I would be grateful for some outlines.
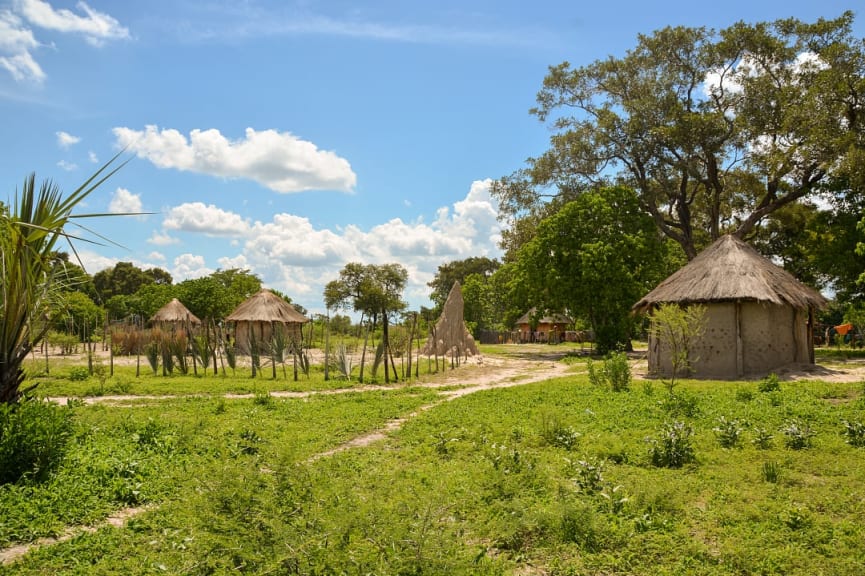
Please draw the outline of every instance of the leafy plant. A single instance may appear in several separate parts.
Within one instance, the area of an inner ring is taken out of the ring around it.
[[[548,445],[569,450],[575,449],[580,437],[582,435],[571,427],[565,426],[557,414],[549,412],[543,412],[541,418],[541,436]]]
[[[70,370],[67,378],[71,381],[78,382],[86,380],[90,377],[89,371],[86,367],[82,366],[73,366]]]
[[[775,373],[771,373],[763,378],[758,384],[758,390],[763,393],[775,392],[780,390],[780,382],[778,377]]]
[[[753,430],[754,436],[751,441],[756,448],[764,450],[771,448],[772,442],[774,436],[766,428],[757,426]]]
[[[731,448],[739,446],[741,435],[743,430],[739,421],[735,419],[728,419],[724,416],[720,416],[717,425],[713,430],[721,446],[725,448]]]
[[[38,482],[46,480],[48,476],[59,464],[66,450],[73,431],[72,414],[71,409],[36,400],[27,400],[16,404],[0,403],[0,485],[16,482],[25,477]]]
[[[569,466],[569,472],[573,477],[573,481],[579,491],[588,494],[593,494],[600,491],[604,485],[603,471],[605,466],[605,462],[587,459],[574,462],[565,459]]]
[[[649,439],[650,445],[650,458],[652,464],[659,467],[678,468],[695,460],[695,453],[692,442],[693,428],[684,422],[674,421],[663,426],[658,438]]]
[[[785,443],[787,447],[796,450],[810,448],[812,445],[812,440],[816,433],[809,424],[798,419],[794,419],[789,421],[782,427],[782,431],[785,436]]]
[[[847,443],[852,446],[857,447],[865,447],[865,424],[859,421],[848,421],[843,421],[844,429],[842,433]]]
[[[650,336],[658,340],[662,348],[666,350],[670,360],[669,380],[665,381],[671,394],[676,383],[677,378],[689,375],[692,370],[692,365],[699,359],[692,355],[692,344],[701,337],[705,330],[706,321],[705,317],[706,307],[702,305],[681,306],[671,303],[663,303],[652,314],[649,332]]]
[[[618,351],[609,353],[604,357],[602,368],[599,370],[595,368],[595,364],[590,358],[587,362],[587,366],[590,383],[596,386],[608,386],[613,392],[627,391],[629,390],[632,378],[630,367],[627,356],[624,352]]]

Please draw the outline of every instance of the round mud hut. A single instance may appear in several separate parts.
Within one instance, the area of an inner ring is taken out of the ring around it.
[[[150,324],[167,330],[175,329],[180,327],[185,328],[192,326],[197,326],[201,324],[201,320],[186,308],[177,298],[173,299],[157,311],[150,319]]]
[[[689,347],[688,356],[691,377],[711,379],[734,379],[749,375],[764,375],[787,364],[814,364],[813,334],[814,312],[827,304],[825,298],[761,255],[735,236],[725,235],[712,244],[689,263],[666,279],[633,306],[634,311],[651,315],[653,310],[665,302],[685,306],[705,305],[704,330]],[[671,377],[672,365],[669,351],[655,338],[650,337],[648,355],[649,374]]]
[[[261,349],[272,341],[278,332],[285,336],[286,341],[299,343],[302,339],[302,327],[310,320],[301,314],[290,304],[267,289],[262,289],[238,306],[225,320],[233,325],[234,342],[239,353],[248,354],[254,345]]]

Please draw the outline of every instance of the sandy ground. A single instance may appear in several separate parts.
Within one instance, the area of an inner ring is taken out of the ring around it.
[[[412,385],[441,389],[438,400],[423,406],[405,417],[390,421],[381,428],[350,440],[332,449],[312,456],[308,461],[314,461],[349,449],[363,447],[384,439],[408,420],[442,403],[484,390],[516,386],[563,376],[572,370],[581,371],[559,361],[565,354],[544,345],[521,345],[509,356],[480,356],[469,359],[456,370],[450,370]],[[806,379],[833,382],[865,382],[865,358],[822,365],[791,365],[776,372],[780,379],[790,381]],[[105,526],[123,527],[128,519],[149,509],[145,507],[120,510],[97,526],[71,527],[59,536],[0,550],[0,565],[13,562],[35,547],[49,545],[68,540],[82,533],[92,532]],[[277,391],[270,394],[275,397],[305,397],[315,394],[335,394],[368,390],[383,390],[386,386],[360,386],[347,389],[310,392],[293,392]],[[165,396],[103,396],[86,398],[86,402],[124,403],[169,398]],[[635,379],[647,379],[647,365],[644,353],[630,354],[632,373]],[[136,357],[120,357],[114,359],[116,365],[135,365]],[[106,365],[109,361],[108,354],[98,349],[97,356]],[[86,356],[81,355],[76,359],[69,358],[71,362],[80,361],[86,363]],[[226,398],[248,398],[252,395],[226,395]],[[65,402],[66,398],[51,398],[58,402]],[[405,386],[399,383],[390,388]]]

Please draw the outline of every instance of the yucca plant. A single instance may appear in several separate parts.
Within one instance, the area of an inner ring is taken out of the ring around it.
[[[37,188],[35,173],[26,178],[21,190],[17,191],[12,206],[0,206],[0,403],[15,403],[33,387],[21,390],[25,376],[22,365],[29,352],[40,343],[50,326],[45,316],[60,287],[59,274],[52,270],[55,252],[61,239],[67,239],[77,255],[70,241],[82,239],[66,230],[74,219],[97,216],[99,214],[73,214],[73,210],[97,188],[125,164],[110,168],[119,156],[115,156],[100,168],[70,195],[63,197],[58,185],[47,179]]]

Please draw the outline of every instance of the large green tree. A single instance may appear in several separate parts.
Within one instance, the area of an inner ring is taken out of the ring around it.
[[[20,191],[16,192],[13,203],[0,212],[0,403],[15,403],[25,391],[21,389],[25,376],[22,363],[34,346],[38,345],[50,327],[50,314],[57,309],[57,297],[60,286],[56,256],[59,242],[70,239],[67,227],[77,219],[95,215],[73,213],[74,209],[120,167],[111,168],[113,159],[98,170],[72,193],[64,197],[56,184],[48,179],[37,186],[34,174],[26,178]]]
[[[531,237],[533,226],[550,212],[550,197],[560,200],[555,209],[586,189],[613,181],[628,185],[638,192],[639,206],[665,235],[680,244],[689,259],[695,256],[700,247],[727,231],[746,237],[765,216],[810,195],[859,164],[849,161],[850,152],[862,148],[865,98],[865,45],[852,35],[853,12],[847,12],[838,18],[807,23],[792,19],[753,24],[741,22],[720,31],[704,28],[669,27],[638,38],[636,46],[621,57],[612,57],[575,68],[567,62],[551,67],[532,111],[542,122],[551,122],[554,129],[550,149],[516,173],[497,182],[492,189],[504,215],[513,225],[504,239],[508,250],[514,250]],[[525,218],[531,223],[527,232],[516,224]]]
[[[402,265],[395,263],[380,265],[369,265],[353,262],[345,265],[341,271],[339,279],[331,281],[326,285],[324,295],[326,305],[328,309],[350,308],[356,312],[361,312],[373,326],[379,318],[382,323],[382,346],[384,353],[384,364],[385,382],[390,383],[388,366],[389,346],[389,316],[405,309],[407,305],[402,296],[408,277],[408,272]],[[393,375],[396,379],[396,368]]]
[[[611,187],[583,193],[539,224],[536,236],[519,251],[513,280],[523,286],[534,305],[540,309],[563,310],[588,320],[594,331],[599,351],[604,352],[629,345],[632,325],[631,306],[660,280],[666,272],[664,246],[651,218],[641,211],[637,196],[632,190],[622,187]]]
[[[430,297],[434,303],[436,315],[440,313],[452,287],[457,280],[463,286],[469,275],[476,274],[485,277],[489,277],[499,268],[500,264],[497,260],[484,257],[470,257],[466,259],[453,261],[439,265],[433,280],[427,284],[432,290]]]
[[[130,262],[119,262],[112,267],[97,272],[93,277],[93,282],[97,291],[102,299],[106,301],[114,296],[120,295],[129,296],[138,291],[143,285],[152,283],[164,285],[170,285],[173,281],[169,272],[159,268],[142,269]]]

